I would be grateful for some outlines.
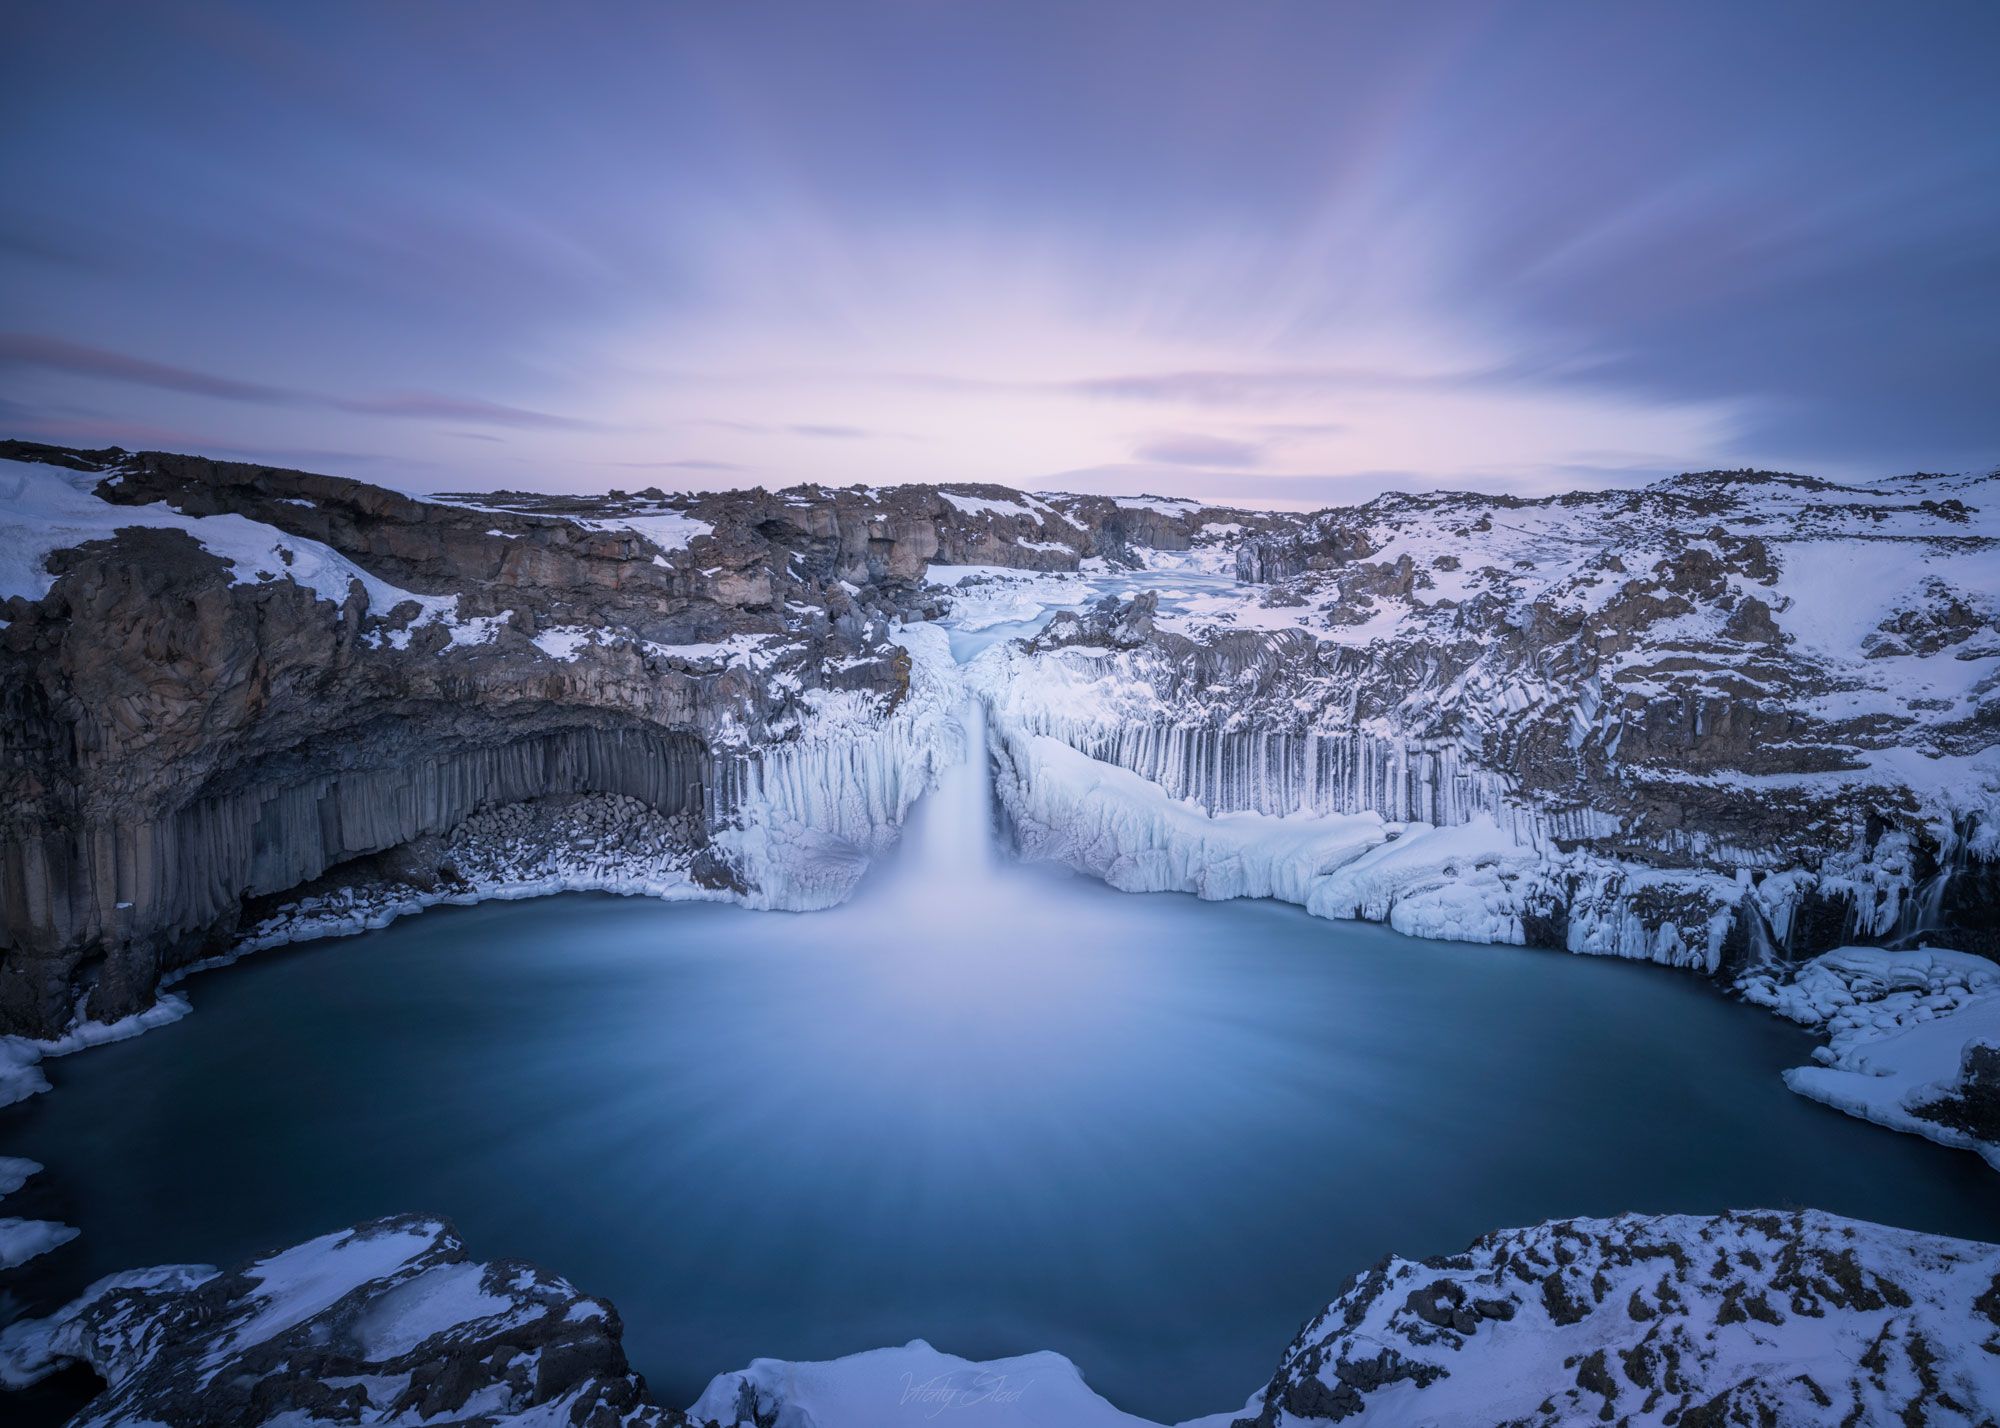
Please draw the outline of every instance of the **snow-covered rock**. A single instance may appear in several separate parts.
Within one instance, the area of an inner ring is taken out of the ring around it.
[[[1074,1364],[1064,1356],[1047,1351],[1000,1360],[972,1361],[939,1351],[919,1339],[899,1348],[883,1348],[818,1363],[758,1359],[747,1369],[718,1376],[688,1412],[691,1420],[736,1428],[920,1428],[945,1422],[972,1428],[1158,1428],[1153,1422],[1122,1412],[1091,1390]],[[1226,1428],[1229,1414],[1190,1423],[1184,1428]]]
[[[1799,1023],[1826,1031],[1828,1042],[1813,1052],[1817,1065],[1787,1071],[1785,1081],[1792,1090],[1870,1121],[1975,1151],[2000,1170],[2000,965],[1966,953],[1934,947],[1901,952],[1871,947],[1846,947],[1821,955],[1790,973],[1755,974],[1738,984],[1745,997]]]
[[[1273,518],[1238,539],[1238,588],[1207,590],[1156,615],[1144,642],[1094,638],[1084,629],[998,654],[984,678],[999,730],[1051,736],[1217,813],[1362,814],[1448,826],[1486,817],[1543,854],[1542,931],[1563,946],[1715,969],[1779,948],[1801,956],[1846,941],[1957,927],[1972,936],[1995,897],[1991,860],[2000,835],[2000,519],[1995,477],[1909,477],[1853,486],[1767,472],[1679,476],[1638,492],[1571,493],[1539,501],[1456,493],[1386,496],[1363,506]]]
[[[105,1389],[72,1422],[77,1427],[143,1422],[178,1427],[323,1423],[538,1425],[601,1428],[685,1423],[681,1416],[653,1406],[624,1359],[616,1310],[527,1263],[473,1261],[449,1224],[405,1215],[330,1234],[221,1274],[206,1266],[171,1266],[109,1276],[52,1316],[15,1322],[0,1331],[0,1383],[22,1387],[77,1361],[105,1380]]]
[[[1719,1215],[1566,1220],[1485,1235],[1461,1254],[1420,1262],[1391,1257],[1362,1275],[1306,1325],[1244,1409],[1192,1420],[1180,1428],[1298,1428],[1326,1421],[1368,1425],[1768,1424],[1786,1428],[1892,1423],[1987,1425],[2000,1407],[2000,1246],[1931,1236],[1812,1212],[1741,1211]],[[617,1311],[530,1264],[473,1261],[447,1224],[407,1215],[324,1236],[227,1272],[175,1265],[109,1276],[53,1314],[0,1328],[0,1385],[26,1386],[71,1363],[85,1363],[107,1383],[76,1424],[453,1424],[561,1428],[893,1428],[948,1422],[987,1428],[1158,1428],[1097,1396],[1069,1360],[1053,1352],[974,1362],[917,1342],[817,1363],[763,1359],[715,1378],[687,1412],[653,1406],[623,1357]]]
[[[1921,1235],[1819,1213],[1739,1212],[1714,1217],[1672,1216],[1563,1221],[1486,1235],[1461,1254],[1419,1263],[1394,1257],[1365,1274],[1302,1330],[1240,1428],[1294,1428],[1326,1421],[1370,1425],[1768,1424],[1783,1428],[1868,1424],[1983,1425],[2000,1410],[2000,1246]]]

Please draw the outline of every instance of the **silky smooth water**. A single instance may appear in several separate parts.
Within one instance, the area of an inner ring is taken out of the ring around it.
[[[1807,1037],[1679,972],[1539,951],[1406,940],[1379,927],[1318,921],[1286,906],[1139,895],[999,864],[974,877],[926,859],[920,832],[909,855],[842,910],[799,916],[583,895],[432,911],[358,938],[271,952],[191,982],[195,1014],[145,1036],[51,1064],[56,1091],[0,1113],[0,1150],[48,1164],[7,1212],[61,1217],[85,1233],[17,1275],[17,1302],[44,1308],[110,1270],[169,1261],[229,1262],[368,1217],[414,1209],[451,1216],[477,1255],[536,1259],[619,1305],[630,1356],[665,1403],[688,1404],[711,1376],[762,1355],[816,1359],[919,1338],[976,1358],[1056,1348],[1119,1406],[1168,1421],[1236,1406],[1266,1378],[1298,1325],[1383,1253],[1449,1253],[1487,1229],[1566,1215],[1806,1205],[1952,1235],[2000,1238],[1994,1179],[1974,1157],[1865,1125],[1787,1093],[1777,1073],[1807,1058]]]

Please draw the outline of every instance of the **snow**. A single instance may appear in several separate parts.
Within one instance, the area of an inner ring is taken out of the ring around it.
[[[579,659],[584,648],[599,642],[604,632],[596,627],[576,626],[556,626],[540,631],[532,641],[548,657],[560,662],[572,662]]]
[[[1784,1081],[1795,1092],[1878,1124],[1975,1151],[2000,1170],[2000,1145],[1977,1141],[1959,1129],[1916,1114],[1915,1109],[1949,1094],[1956,1088],[1966,1046],[1979,1040],[2000,1043],[2000,965],[1962,951],[1928,948],[1905,951],[1858,946],[1835,949],[1802,965],[1787,982],[1765,972],[1738,984],[1746,998],[1802,1024],[1826,1029],[1829,1044],[1815,1050],[1816,1066],[1787,1070]]]
[[[172,1023],[187,1015],[191,1008],[185,996],[167,993],[160,996],[153,1006],[109,1023],[78,1020],[60,1038],[34,1043],[46,1057],[60,1057],[95,1046],[131,1038],[156,1027]]]
[[[0,1217],[0,1271],[15,1269],[30,1260],[78,1237],[80,1231],[73,1227],[53,1221]]]
[[[38,1064],[43,1058],[42,1050],[27,1038],[16,1036],[0,1036],[0,1106],[10,1105],[49,1090],[51,1084]]]
[[[1073,572],[1040,572],[993,566],[932,564],[927,568],[926,581],[954,589],[949,622],[953,628],[974,633],[998,625],[1030,622],[1052,608],[1080,606],[1089,595],[1089,583]]]
[[[0,1271],[12,1269],[77,1237],[80,1231],[59,1222],[0,1216]],[[0,1157],[0,1199],[12,1194],[44,1168],[37,1162],[18,1157]]]
[[[667,508],[651,513],[642,513],[603,518],[573,518],[578,525],[596,531],[631,531],[641,536],[662,552],[670,553],[687,549],[695,539],[712,534],[713,524]]]
[[[239,1323],[233,1326],[223,1349],[230,1352],[269,1339],[325,1310],[360,1286],[395,1272],[433,1244],[433,1237],[414,1229],[364,1235],[344,1230],[311,1240],[251,1265],[244,1273],[255,1285],[254,1298],[262,1301]]]
[[[217,1271],[211,1266],[177,1265],[118,1272],[96,1281],[72,1301],[46,1318],[18,1319],[0,1329],[0,1386],[16,1390],[38,1382],[74,1361],[85,1361],[107,1378],[123,1375],[136,1358],[136,1346],[127,1344],[125,1353],[114,1355],[114,1361],[99,1361],[81,1336],[79,1320],[93,1303],[116,1291],[129,1288],[175,1291],[191,1289],[214,1278]]]
[[[976,1428],[1159,1428],[1156,1424],[1120,1411],[1090,1389],[1075,1365],[1062,1355],[1047,1351],[983,1362],[968,1360],[915,1340],[899,1348],[882,1348],[820,1363],[757,1359],[746,1369],[717,1376],[688,1412],[694,1420],[736,1425],[755,1419],[782,1428],[925,1428],[944,1423]],[[1233,1414],[1193,1421],[1183,1428],[1225,1428]]]
[[[191,518],[163,503],[124,506],[104,501],[91,493],[101,477],[41,463],[0,460],[0,505],[7,517],[0,525],[0,601],[17,596],[31,601],[43,598],[55,583],[45,564],[50,554],[133,527],[182,531],[229,565],[235,584],[255,584],[287,578],[337,606],[348,599],[353,582],[363,586],[368,612],[382,616],[403,602],[414,602],[421,608],[416,624],[449,620],[456,608],[457,596],[421,596],[384,582],[326,545],[232,514]]]
[[[1780,569],[1775,589],[1786,602],[1777,617],[1781,627],[1803,646],[1824,653],[1851,659],[1864,640],[1897,608],[1918,601],[1926,581],[1935,578],[1991,600],[2000,599],[2000,564],[1984,551],[1959,554],[1934,551],[1910,541],[1890,538],[1787,540],[1779,548]]]
[[[756,667],[754,657],[776,636],[746,633],[733,636],[725,640],[669,644],[653,641],[642,641],[642,646],[647,652],[656,656],[691,663],[719,662],[725,665],[740,662]]]
[[[1011,733],[996,719],[996,741],[1002,755],[999,789],[1024,857],[1061,863],[1127,891],[1183,891],[1211,900],[1264,896],[1301,905],[1318,917],[1383,920],[1408,935],[1455,940],[1520,943],[1523,939],[1516,882],[1535,867],[1538,856],[1482,815],[1448,829],[1421,823],[1390,825],[1378,813],[1272,815],[1247,811],[1213,814],[1126,769],[1093,759],[1049,735]]]
[[[1037,514],[1026,506],[1012,500],[1000,500],[957,494],[947,490],[940,490],[938,494],[945,500],[963,513],[1002,516],[1029,516]]]
[[[1973,1426],[2000,1397],[2000,1361],[1982,1344],[1979,1302],[2000,1269],[2000,1246],[1902,1231],[1816,1212],[1742,1211],[1715,1217],[1669,1216],[1563,1221],[1484,1236],[1463,1254],[1422,1262],[1393,1257],[1362,1278],[1300,1333],[1273,1381],[1283,1397],[1326,1403],[1344,1387],[1344,1417],[1361,1426],[1692,1422],[1705,1407],[1717,1422],[1807,1425],[1908,1422]],[[1401,1372],[1353,1372],[1387,1363]]]
[[[1202,508],[1202,503],[1189,499],[1143,496],[1139,497],[1114,497],[1114,503],[1122,509],[1135,510],[1147,510],[1170,516],[1179,516]]]
[[[22,1187],[28,1180],[44,1168],[40,1163],[25,1158],[0,1156],[0,1197],[10,1194]]]
[[[448,648],[477,646],[492,643],[511,620],[513,613],[511,609],[487,616],[467,617],[451,623]]]
[[[487,1292],[482,1286],[487,1267],[477,1263],[463,1262],[432,1267],[375,1297],[351,1327],[363,1358],[375,1363],[398,1358],[414,1351],[432,1336],[475,1321],[510,1314],[516,1307],[511,1299]]]

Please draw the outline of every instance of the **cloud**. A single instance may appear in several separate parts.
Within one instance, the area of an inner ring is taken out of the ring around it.
[[[1342,367],[1144,372],[1045,383],[1050,388],[1075,395],[1112,400],[1208,406],[1257,406],[1358,391],[1447,390],[1502,384],[1526,379],[1535,373],[1511,363],[1433,372],[1405,372],[1386,368]]]
[[[300,394],[300,399],[354,414],[402,418],[483,422],[495,425],[577,431],[602,430],[601,424],[478,399],[454,398],[430,392],[404,392],[363,399],[326,398]]]
[[[274,404],[297,404],[302,395],[277,387],[234,380],[27,332],[0,334],[0,364],[34,367],[74,375],[93,377],[225,400]]]
[[[701,459],[682,459],[678,460],[639,460],[614,462],[610,464],[623,469],[656,470],[680,469],[706,471],[731,472],[746,469],[736,463]]]
[[[53,418],[22,417],[9,434],[28,439],[95,450],[113,446],[134,450],[155,450],[324,472],[337,472],[342,467],[379,464],[391,459],[380,454],[341,449],[249,444],[215,434],[106,416]],[[13,412],[0,409],[0,415],[16,420]],[[409,464],[404,458],[396,459],[399,468]]]
[[[737,434],[763,436],[787,435],[814,439],[857,440],[886,437],[895,439],[900,434],[877,431],[849,424],[765,422],[700,417],[682,424],[727,431]]]
[[[1259,465],[1262,460],[1262,449],[1254,443],[1199,433],[1170,433],[1154,437],[1140,444],[1133,453],[1138,460],[1188,466],[1245,468]]]
[[[27,367],[222,400],[272,406],[304,407],[399,419],[467,421],[492,425],[578,431],[603,429],[600,424],[474,398],[457,398],[418,390],[360,398],[341,397],[306,390],[238,380],[42,335],[16,332],[0,334],[0,365]]]

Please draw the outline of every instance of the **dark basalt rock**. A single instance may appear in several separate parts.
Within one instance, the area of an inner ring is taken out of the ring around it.
[[[1124,649],[1136,648],[1154,637],[1158,602],[1157,593],[1148,592],[1122,601],[1115,596],[1106,596],[1081,614],[1070,611],[1058,612],[1028,644],[1028,648],[1037,653],[1072,645],[1087,645]]]

